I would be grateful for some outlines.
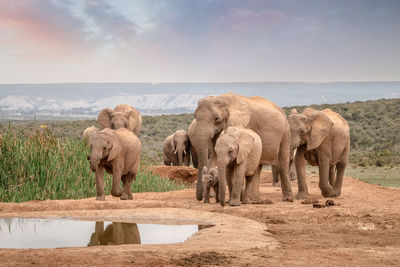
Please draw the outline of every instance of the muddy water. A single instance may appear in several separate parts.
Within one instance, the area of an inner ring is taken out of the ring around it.
[[[16,218],[0,218],[0,248],[18,248],[22,249],[33,248],[81,247],[88,246],[129,244],[167,244],[184,242],[188,238],[197,231],[211,226],[195,225],[178,225],[144,224],[128,223],[104,221],[82,221],[67,219],[38,219]]]

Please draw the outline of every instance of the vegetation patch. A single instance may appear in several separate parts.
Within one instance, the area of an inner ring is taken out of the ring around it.
[[[96,192],[94,175],[86,159],[90,149],[79,139],[74,137],[57,137],[45,126],[35,128],[22,130],[8,128],[2,132],[4,139],[0,161],[0,202],[20,202],[32,200],[59,199],[78,199],[96,196]],[[145,168],[141,168],[132,187],[132,193],[153,191],[158,192],[182,189],[186,187],[181,183],[162,178]],[[111,190],[112,177],[106,173],[105,178],[105,191],[107,195]]]

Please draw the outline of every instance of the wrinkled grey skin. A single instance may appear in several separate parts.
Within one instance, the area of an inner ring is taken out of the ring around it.
[[[202,180],[204,195],[204,203],[210,203],[210,189],[213,188],[215,193],[216,201],[217,204],[219,202],[218,187],[219,189],[218,176],[218,168],[216,167],[212,167],[214,168],[207,169],[207,167],[204,167],[202,173]]]
[[[140,131],[142,123],[142,117],[139,111],[133,107],[129,105],[125,104],[118,104],[114,109],[106,108],[101,111],[97,118],[98,123],[100,124],[102,128],[108,128],[116,130],[121,128],[125,128],[133,132],[138,136],[139,136]]]
[[[314,166],[319,166],[319,186],[323,197],[336,197],[341,195],[341,190],[344,172],[347,165],[350,148],[350,133],[348,124],[344,118],[330,109],[326,109],[319,111],[312,108],[307,108],[300,114],[291,114],[288,119],[291,131],[291,149],[297,149],[295,160],[298,182],[298,193],[296,198],[300,199],[304,199],[308,198],[308,191],[306,183],[305,161]]]
[[[177,130],[175,133],[169,136],[164,140],[163,147],[163,160],[165,165],[170,166],[189,166],[190,162],[190,143],[188,135],[185,130]]]
[[[141,148],[141,143],[138,137],[132,132],[124,128],[122,128],[117,130],[105,129],[92,135],[90,139],[90,149],[91,153],[88,157],[91,169],[95,173],[96,187],[96,200],[105,200],[104,185],[104,170],[113,175],[112,189],[111,194],[124,200],[129,199],[133,199],[131,192],[131,185],[136,176],[139,167]],[[124,187],[121,191],[120,182],[122,180]]]

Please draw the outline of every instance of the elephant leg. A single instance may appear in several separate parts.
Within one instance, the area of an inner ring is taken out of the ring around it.
[[[322,196],[326,197],[330,197],[333,196],[333,189],[331,185],[329,183],[329,174],[330,170],[329,161],[329,156],[325,155],[321,152],[318,153],[319,169],[319,185],[321,192]]]
[[[298,193],[296,197],[296,199],[307,199],[308,197],[308,190],[306,182],[306,178],[305,161],[306,146],[305,145],[298,147],[295,157],[295,163],[298,182]]]
[[[263,165],[259,165],[255,173],[250,181],[250,185],[249,183],[250,189],[249,194],[247,195],[250,199],[250,201],[258,202],[260,197],[260,185],[259,187],[261,173]],[[246,185],[247,187],[247,183],[246,181]]]
[[[236,165],[234,169],[234,175],[232,183],[232,189],[231,198],[229,202],[230,207],[231,206],[239,206],[240,204],[241,193],[242,193],[243,182],[245,175],[245,164],[239,164],[241,165]]]
[[[217,183],[213,188],[215,192],[215,196],[216,202],[214,203],[219,203],[219,190],[218,192],[219,188],[219,186]]]
[[[335,166],[331,166],[329,170],[329,184],[333,187],[335,183]]]
[[[130,172],[126,175],[124,175],[121,177],[123,184],[124,185],[122,194],[120,198],[122,200],[132,200],[133,198],[131,191],[131,185],[133,181],[136,177],[136,174]]]
[[[190,154],[192,159],[193,165],[194,168],[198,168],[198,161],[197,154],[192,145],[190,148]]]
[[[337,197],[341,195],[341,191],[343,178],[345,170],[347,164],[345,163],[339,162],[336,166],[337,175],[336,180],[334,186],[334,196]]]
[[[229,195],[229,203],[231,200],[232,195],[232,191],[233,183],[232,182],[234,178],[234,171],[230,168],[226,168],[226,179],[228,187]]]
[[[290,159],[289,170],[290,181],[293,181],[297,179],[296,168],[294,161],[294,159],[292,159],[291,161]]]
[[[96,200],[101,201],[105,201],[104,182],[104,169],[103,167],[99,165],[95,173],[96,189]]]
[[[271,166],[272,173],[273,179],[273,181],[272,186],[275,187],[281,187],[279,174],[277,168],[275,166]]]
[[[113,177],[111,194],[116,197],[120,197],[122,194],[121,186],[120,185],[122,173],[122,166],[119,165],[121,164],[114,163],[113,168]]]
[[[293,200],[294,200],[290,181],[289,180],[289,176],[290,146],[290,133],[289,133],[283,137],[280,144],[278,159],[278,162],[276,166],[278,168],[278,172],[281,180],[282,198],[283,201],[293,202]]]

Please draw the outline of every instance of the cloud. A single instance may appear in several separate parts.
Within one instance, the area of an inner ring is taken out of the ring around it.
[[[64,4],[58,4],[52,1],[31,0],[11,1],[6,1],[1,2],[0,11],[0,33],[2,41],[2,45],[10,52],[25,57],[31,57],[35,58],[35,54],[39,57],[43,56],[42,53],[37,54],[37,52],[45,52],[49,55],[58,56],[69,56],[74,51],[80,48],[85,42],[84,22],[74,16]],[[63,2],[68,4],[68,1]]]
[[[95,36],[100,41],[111,42],[117,45],[122,44],[130,43],[136,36],[136,32],[139,27],[136,23],[130,20],[124,15],[118,12],[114,7],[109,4],[109,1],[103,0],[84,0],[84,11],[88,17],[92,22],[97,29]]]

